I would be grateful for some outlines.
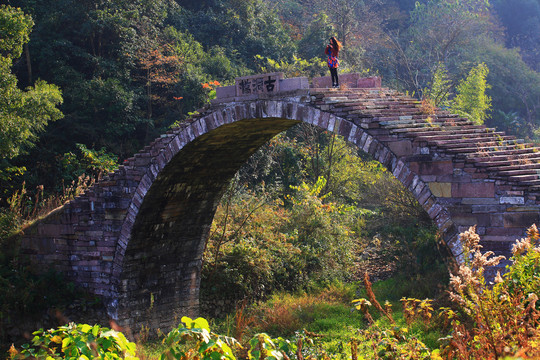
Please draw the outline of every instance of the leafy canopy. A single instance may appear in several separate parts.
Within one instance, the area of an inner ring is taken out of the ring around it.
[[[21,10],[3,4],[0,8],[0,117],[0,158],[12,158],[22,152],[25,147],[31,147],[39,132],[43,131],[49,121],[55,121],[63,116],[56,106],[62,103],[62,97],[59,88],[42,81],[38,81],[32,86],[23,91],[17,87],[17,80],[11,71],[12,61],[21,55],[24,43],[28,41],[33,22],[30,16],[24,14]]]

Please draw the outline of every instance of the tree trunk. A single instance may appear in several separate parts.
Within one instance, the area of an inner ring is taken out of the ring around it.
[[[28,43],[24,44],[26,60],[27,65],[28,79],[28,84],[30,85],[33,83],[32,78],[32,71],[31,60]]]

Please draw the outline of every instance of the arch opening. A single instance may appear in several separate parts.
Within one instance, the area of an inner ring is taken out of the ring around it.
[[[173,326],[177,321],[170,309],[181,309],[185,313],[192,315],[196,313],[198,308],[200,273],[203,252],[210,227],[217,205],[230,179],[246,161],[259,147],[277,134],[299,122],[293,120],[267,119],[247,119],[224,125],[197,138],[188,144],[166,165],[153,182],[140,208],[131,232],[131,238],[124,257],[119,287],[120,298],[119,317],[127,319],[126,325],[130,326],[144,322],[161,328]],[[129,309],[147,309],[149,310],[134,312]]]

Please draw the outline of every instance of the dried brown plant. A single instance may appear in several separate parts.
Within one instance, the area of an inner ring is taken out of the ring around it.
[[[511,280],[505,279],[498,272],[492,284],[485,282],[484,273],[486,268],[497,266],[504,257],[494,256],[493,252],[481,252],[480,238],[473,226],[467,231],[461,234],[464,260],[456,274],[451,274],[449,295],[452,301],[456,303],[467,317],[466,321],[458,321],[454,312],[452,321],[453,333],[448,345],[442,352],[445,357],[460,359],[498,359],[519,354],[525,358],[536,358],[540,353],[540,312],[537,308],[538,295],[534,293],[527,294]],[[538,229],[533,225],[528,231],[527,238],[519,240],[512,248],[514,262],[529,251],[540,251],[534,244],[538,239]]]
[[[431,115],[435,113],[437,109],[436,105],[434,103],[431,99],[427,98],[423,98],[421,101],[420,108],[423,114]]]
[[[365,286],[368,297],[371,302],[380,313],[385,316],[393,323],[394,323],[394,319],[392,318],[391,313],[386,312],[377,300],[375,295],[373,292],[372,288],[372,284],[370,281],[368,272],[365,272],[364,275],[363,281]]]

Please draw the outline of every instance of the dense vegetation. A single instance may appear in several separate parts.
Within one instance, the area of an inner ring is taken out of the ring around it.
[[[223,199],[215,217],[203,265],[202,300],[216,298],[241,300],[246,299],[262,299],[276,291],[295,291],[331,283],[335,281],[348,282],[357,280],[361,271],[388,265],[395,271],[404,270],[412,277],[430,271],[433,276],[445,279],[444,248],[437,249],[435,232],[427,215],[411,194],[377,162],[363,157],[353,145],[348,144],[340,137],[307,125],[300,125],[275,138],[258,151],[239,172]],[[384,271],[378,269],[375,275],[385,277]]]
[[[368,277],[364,279],[366,297],[351,300],[359,314],[352,315],[338,299],[351,301],[350,294],[342,288],[329,288],[320,294],[315,302],[308,297],[296,297],[292,302],[284,295],[258,308],[259,324],[255,326],[253,313],[246,316],[242,308],[236,313],[233,326],[226,329],[233,332],[234,337],[211,333],[209,323],[203,318],[194,319],[183,317],[179,326],[162,337],[161,344],[151,349],[127,341],[122,333],[95,325],[73,324],[35,333],[31,344],[25,344],[19,350],[12,346],[9,351],[10,359],[36,358],[41,359],[139,358],[184,359],[353,359],[512,359],[537,358],[540,354],[540,313],[538,302],[540,262],[540,249],[537,244],[539,236],[538,229],[534,226],[528,230],[528,237],[520,240],[513,247],[513,264],[503,276],[497,275],[493,286],[489,286],[484,277],[486,267],[497,264],[502,258],[480,253],[479,238],[472,227],[462,235],[465,253],[470,257],[451,278],[450,300],[453,306],[435,310],[431,299],[401,298],[402,310],[392,311],[392,302],[385,301],[384,308],[379,304]],[[253,330],[261,330],[285,332],[303,325],[313,330],[298,331],[294,336],[273,338],[266,333],[252,334]],[[317,319],[317,314],[326,316]]]
[[[60,1],[8,0],[0,8],[0,286],[0,340],[5,341],[5,330],[23,316],[39,315],[51,307],[64,308],[76,300],[84,304],[94,304],[55,273],[40,275],[18,255],[15,235],[22,226],[72,198],[168,128],[183,121],[215,95],[215,86],[231,84],[237,76],[269,71],[282,71],[288,76],[319,76],[327,73],[322,51],[330,35],[335,35],[343,42],[340,71],[382,76],[385,85],[419,97],[428,106],[443,107],[532,141],[540,139],[540,5],[537,0],[282,0],[134,0]],[[315,293],[328,286],[359,280],[365,271],[380,279],[406,268],[411,279],[424,279],[404,296],[437,297],[430,287],[436,283],[445,283],[444,248],[438,248],[435,233],[420,206],[384,169],[338,137],[307,126],[297,126],[263,146],[237,174],[217,211],[203,266],[202,297],[211,302],[217,295],[227,300],[263,301],[278,291]],[[101,333],[101,329],[74,326],[53,334],[48,344],[66,332]],[[474,325],[460,332],[472,337],[455,340],[462,345],[486,334],[475,334]],[[381,340],[382,331],[362,335]],[[481,324],[479,319],[468,320],[464,324]],[[258,347],[267,340],[259,338]]]

